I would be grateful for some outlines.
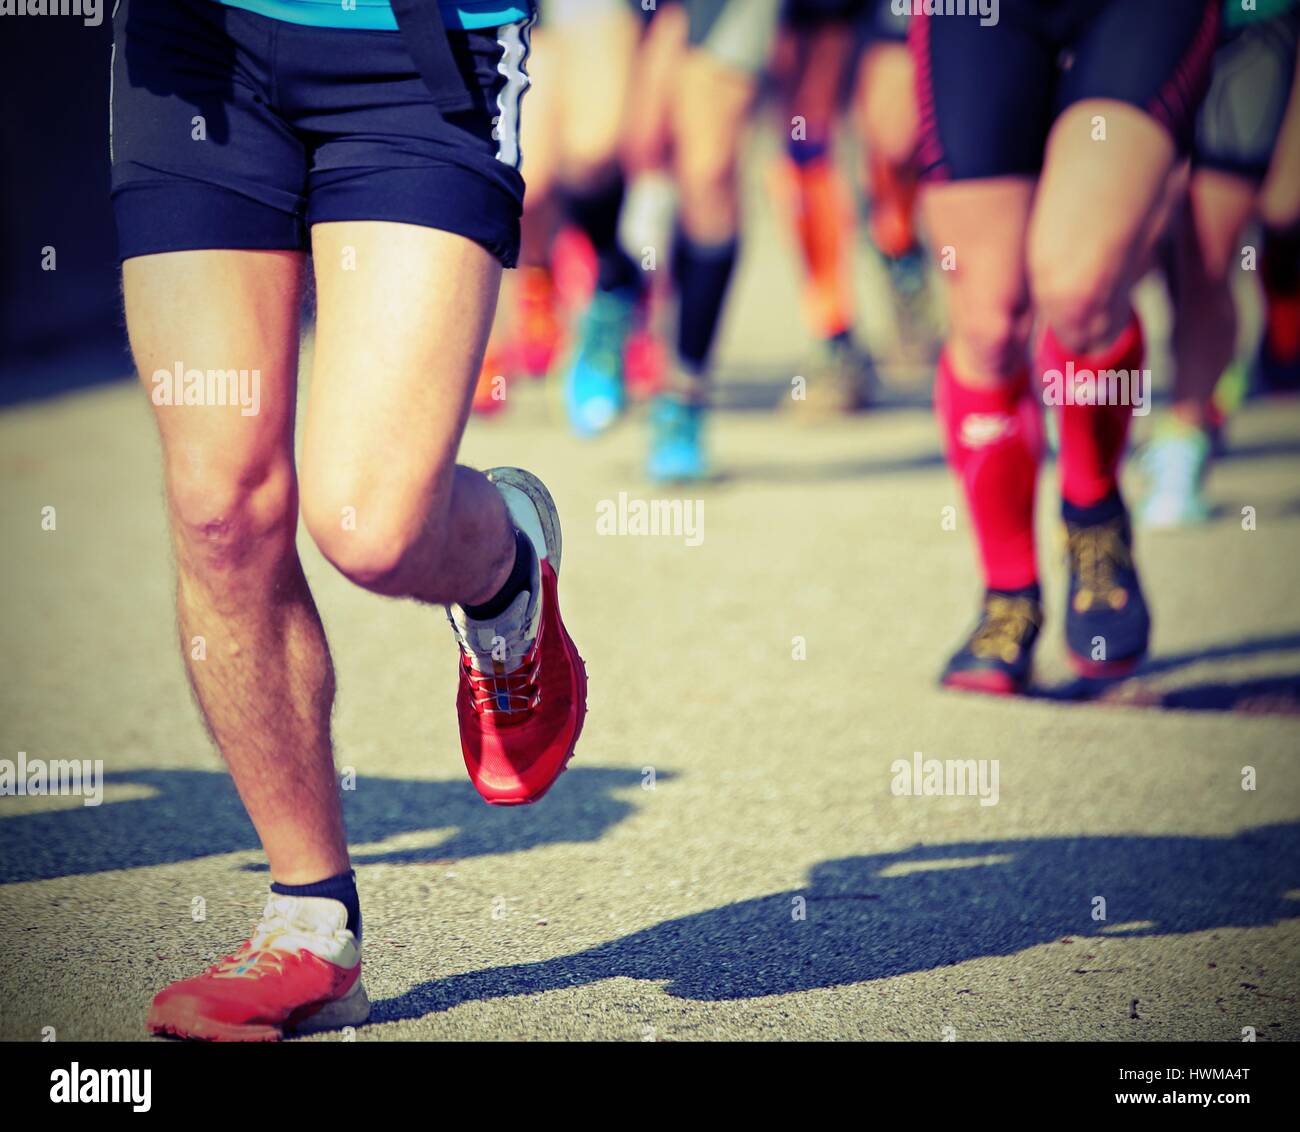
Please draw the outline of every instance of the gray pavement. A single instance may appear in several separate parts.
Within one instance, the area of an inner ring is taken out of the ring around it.
[[[1050,617],[1034,696],[1008,703],[938,691],[933,677],[970,620],[977,591],[968,532],[942,529],[942,508],[958,504],[927,409],[904,406],[811,430],[761,410],[722,413],[713,451],[724,478],[688,494],[704,501],[703,541],[597,533],[603,500],[671,498],[641,481],[643,420],[584,446],[556,426],[539,388],[522,386],[501,419],[471,426],[465,462],[526,465],[550,484],[565,520],[564,612],[591,671],[590,718],[571,769],[537,808],[500,812],[479,803],[462,769],[454,718],[455,650],[440,613],[350,589],[304,539],[303,551],[337,660],[337,763],[357,776],[345,799],[366,916],[366,982],[376,1009],[357,1040],[431,1038],[768,1039],[772,1038],[1240,1040],[1248,1026],[1264,1041],[1300,1037],[1300,614],[1295,581],[1300,539],[1300,405],[1250,406],[1233,425],[1234,456],[1213,472],[1215,520],[1202,530],[1144,535],[1138,549],[1156,620],[1153,657],[1142,674],[1097,698],[1074,700],[1060,640],[1061,585],[1049,467],[1039,508]],[[259,913],[267,880],[254,837],[195,714],[175,645],[157,448],[146,402],[128,382],[0,414],[5,635],[0,657],[0,757],[102,758],[110,782],[99,808],[68,798],[0,798],[0,1038],[136,1039],[152,992],[234,948]],[[733,401],[779,391],[804,349],[790,264],[775,236],[748,253],[721,356]],[[891,763],[923,758],[998,760],[999,798],[896,796]],[[45,506],[56,508],[57,530],[41,530]]]

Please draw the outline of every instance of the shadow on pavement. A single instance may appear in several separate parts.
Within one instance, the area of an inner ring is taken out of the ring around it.
[[[1300,650],[1300,632],[1244,640],[1181,653],[1158,656],[1145,661],[1134,676],[1119,681],[1078,678],[1061,685],[1033,689],[1036,698],[1067,702],[1101,702],[1107,705],[1206,711],[1228,711],[1246,714],[1300,714],[1300,672],[1281,673],[1233,680],[1212,680],[1174,688],[1155,686],[1147,680],[1194,664]]]
[[[153,797],[0,817],[0,883],[13,883],[179,862],[260,847],[259,842],[227,774],[218,771],[146,770],[106,774],[104,783],[146,786],[156,792]],[[505,809],[485,805],[468,782],[359,778],[356,790],[342,793],[349,838],[353,845],[378,842],[398,834],[447,829],[448,839],[428,848],[354,854],[354,864],[413,863],[519,851],[557,842],[595,841],[634,810],[634,804],[612,796],[640,784],[640,774],[632,770],[572,767],[543,806]]]
[[[1107,935],[1152,936],[1271,924],[1300,915],[1300,902],[1284,894],[1300,886],[1300,824],[1260,827],[1229,837],[1087,837],[920,846],[900,853],[830,860],[814,867],[807,886],[675,919],[572,955],[428,981],[395,998],[374,1004],[373,1022],[416,1018],[464,1003],[568,988],[617,977],[664,982],[668,995],[703,1001],[735,1000],[855,984],[1014,952],[1055,941],[1067,946],[1081,976],[1086,976],[1090,960],[1089,939]],[[1091,919],[1096,896],[1106,898],[1106,922]],[[802,900],[807,919],[794,918]]]

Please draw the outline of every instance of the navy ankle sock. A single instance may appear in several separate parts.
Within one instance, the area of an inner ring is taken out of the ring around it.
[[[271,889],[273,894],[300,897],[316,897],[336,900],[344,905],[347,910],[347,929],[361,940],[361,914],[354,871],[350,869],[345,872],[318,882],[304,885],[288,885],[272,882]]]
[[[1110,521],[1125,514],[1125,508],[1118,489],[1113,489],[1106,497],[1094,504],[1087,506],[1075,505],[1062,497],[1061,504],[1061,512],[1064,520],[1074,525],[1090,526]]]
[[[502,587],[495,595],[480,605],[462,605],[463,610],[470,618],[480,621],[491,620],[503,613],[520,594],[532,586],[532,572],[536,555],[530,539],[523,532],[515,530],[515,561],[511,573]]]

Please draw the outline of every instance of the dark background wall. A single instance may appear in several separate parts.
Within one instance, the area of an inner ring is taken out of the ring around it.
[[[56,392],[73,386],[123,376],[128,370],[109,196],[108,98],[112,0],[104,0],[102,24],[87,28],[78,17],[7,16],[0,21],[0,402]],[[42,271],[42,247],[56,248],[57,271]]]

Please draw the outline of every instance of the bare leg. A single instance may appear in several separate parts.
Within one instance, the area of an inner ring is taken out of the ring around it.
[[[915,92],[914,66],[909,50],[901,44],[874,44],[864,55],[854,99],[860,134],[866,143],[866,168],[863,175],[871,196],[871,230],[874,243],[887,255],[901,256],[915,246],[916,236],[912,212],[916,193],[916,174],[912,166],[920,129]]]
[[[324,555],[353,582],[378,593],[436,603],[482,603],[500,590],[514,563],[514,535],[501,496],[481,473],[454,463],[495,307],[501,269],[488,251],[459,235],[416,226],[383,222],[342,222],[315,225],[312,235],[317,271],[317,337],[302,456],[303,516]],[[356,271],[338,270],[343,246],[355,248]]]
[[[1175,199],[1173,172],[1176,162],[1175,146],[1164,128],[1146,113],[1128,104],[1106,100],[1089,100],[1071,105],[1053,125],[1030,229],[1029,261],[1034,297],[1044,317],[1066,348],[1081,353],[1097,351],[1113,342],[1130,320],[1130,289],[1149,261],[1150,250],[1167,220]],[[1095,140],[1093,121],[1105,119],[1106,140]]]
[[[244,416],[239,406],[160,405],[155,409],[164,452],[169,514],[178,575],[177,608],[181,644],[200,709],[261,839],[275,880],[288,884],[311,883],[347,870],[348,858],[328,730],[335,683],[324,634],[295,549],[297,506],[292,444],[298,339],[297,314],[303,257],[289,252],[192,251],[135,258],[123,265],[127,320],[138,371],[151,392],[156,370],[246,368],[260,375],[258,413]]]
[[[1023,371],[1033,318],[1025,269],[1026,238],[1035,184],[1027,178],[1007,177],[936,185],[926,189],[921,199],[923,212],[948,295],[950,329],[946,346],[955,373],[963,383],[979,387],[994,387]]]
[[[1174,320],[1173,343],[1176,364],[1173,412],[1186,423],[1203,428],[1210,424],[1211,402],[1216,384],[1235,354],[1238,321],[1229,272],[1238,262],[1238,241],[1255,205],[1256,187],[1244,178],[1212,170],[1201,170],[1194,175],[1177,234],[1177,307]]]
[[[673,129],[682,226],[690,238],[703,244],[717,244],[735,237],[738,231],[740,206],[737,171],[742,136],[757,89],[755,78],[721,62],[706,50],[699,48],[688,51],[682,67],[673,110]]]

